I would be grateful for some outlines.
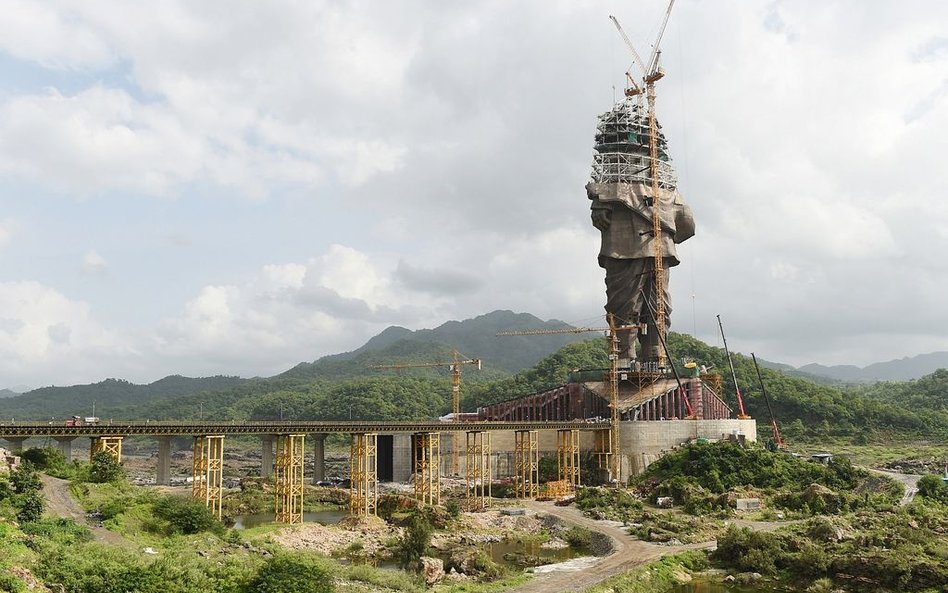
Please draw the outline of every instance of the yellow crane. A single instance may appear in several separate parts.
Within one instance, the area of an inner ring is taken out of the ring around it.
[[[661,52],[659,46],[675,0],[670,0],[669,4],[652,50],[648,64],[644,63],[630,40],[615,17],[609,16],[633,55],[634,62],[642,72],[642,85],[637,84],[631,73],[625,72],[630,85],[625,94],[630,97],[641,95],[644,91],[647,101],[647,113],[649,132],[649,172],[651,183],[651,193],[654,271],[655,299],[655,329],[663,339],[666,334],[666,305],[664,297],[666,278],[663,259],[664,255],[661,240],[660,193],[658,131],[655,107],[656,100],[655,83],[666,74],[659,64]],[[659,348],[658,357],[658,368],[664,368],[667,363],[665,353]]]
[[[453,349],[453,361],[420,363],[401,363],[370,365],[369,368],[380,370],[396,370],[418,368],[437,368],[450,367],[452,382],[452,400],[453,422],[459,421],[461,388],[461,365],[475,365],[478,370],[482,370],[482,362],[479,358],[463,359],[458,351]],[[452,434],[452,474],[457,476],[460,472],[460,434],[455,430]]]

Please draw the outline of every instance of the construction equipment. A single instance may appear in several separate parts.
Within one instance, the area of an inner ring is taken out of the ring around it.
[[[690,400],[682,384],[680,376],[670,354],[665,337],[660,332],[659,336],[661,345],[665,353],[679,389],[679,397],[685,402],[688,413],[687,419],[692,420],[696,420],[697,416],[692,408]],[[654,309],[647,296],[648,295],[642,295],[646,305],[646,309],[653,323],[655,323],[655,316]]]
[[[497,337],[522,336],[530,336],[552,334],[600,332],[605,332],[608,341],[610,366],[609,375],[611,419],[608,439],[599,439],[602,449],[599,454],[607,460],[607,468],[609,472],[609,482],[618,485],[620,481],[620,451],[619,434],[618,385],[620,370],[618,365],[619,361],[618,332],[633,329],[641,329],[637,326],[617,326],[611,313],[608,317],[608,327],[580,327],[553,329],[501,331],[496,333]]]
[[[650,205],[652,209],[652,220],[655,302],[655,329],[660,337],[664,337],[667,332],[666,323],[666,305],[664,296],[666,283],[662,242],[660,238],[662,234],[661,211],[661,190],[659,164],[659,136],[655,105],[656,101],[655,83],[666,75],[659,64],[661,52],[659,46],[675,0],[670,0],[668,7],[654,43],[648,63],[644,63],[630,40],[615,17],[609,16],[632,53],[635,63],[642,73],[642,85],[636,84],[631,74],[625,73],[632,86],[625,92],[628,97],[641,95],[643,86],[646,97],[649,138],[648,144],[649,150]],[[667,361],[666,353],[660,348],[657,357],[658,368],[664,368]]]
[[[752,351],[752,358],[754,363],[760,386],[770,417],[775,444],[778,450],[784,450],[786,447],[781,437],[769,399],[767,395],[765,387],[757,360],[755,355]]]
[[[452,375],[452,408],[453,414],[452,419],[456,422],[460,420],[461,374],[461,365],[476,365],[477,370],[482,370],[482,362],[479,358],[462,359],[460,353],[454,348],[453,353],[453,361],[445,362],[413,363],[403,363],[372,365],[368,368],[379,370],[396,370],[416,368],[430,368],[449,367]],[[457,431],[452,436],[452,475],[460,475],[460,435]]]
[[[751,417],[746,414],[740,389],[738,383],[733,363],[727,344],[722,321],[720,315],[717,315],[720,331],[734,386],[739,407],[738,419],[750,419]]]

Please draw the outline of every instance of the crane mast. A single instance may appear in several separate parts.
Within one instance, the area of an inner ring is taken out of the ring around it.
[[[394,370],[416,368],[434,368],[449,367],[451,374],[451,381],[453,421],[457,423],[460,419],[461,379],[461,365],[475,365],[479,371],[482,367],[482,362],[479,358],[462,359],[459,352],[454,348],[453,353],[453,360],[449,362],[403,363],[372,365],[368,368],[380,370]],[[460,475],[460,432],[452,431],[452,475]]]

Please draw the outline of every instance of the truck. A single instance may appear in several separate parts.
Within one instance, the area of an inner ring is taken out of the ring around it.
[[[100,424],[100,418],[93,416],[87,417],[83,417],[75,415],[65,421],[65,426],[73,426],[96,425]]]

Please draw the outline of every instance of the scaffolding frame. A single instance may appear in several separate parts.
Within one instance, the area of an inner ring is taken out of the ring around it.
[[[519,430],[514,433],[515,441],[515,448],[514,452],[516,475],[515,489],[516,497],[520,499],[532,499],[537,497],[539,481],[539,460],[538,431]]]
[[[216,517],[220,519],[222,515],[222,495],[223,449],[223,434],[214,436],[195,436],[193,447],[192,476],[192,497],[203,501]]]
[[[350,491],[349,512],[351,516],[361,517],[377,514],[378,487],[377,460],[378,454],[377,441],[378,433],[353,433],[350,448]]]
[[[656,120],[654,131],[650,126],[652,120],[645,108],[629,99],[624,99],[598,118],[591,178],[595,183],[619,183],[652,185],[652,170],[657,170],[659,188],[673,192],[677,186],[677,178],[667,153],[667,143],[661,131],[661,127]],[[657,136],[654,153],[650,139]]]
[[[276,441],[275,486],[275,521],[280,523],[291,524],[303,523],[304,470],[305,434],[290,434],[288,435],[278,435]]]
[[[580,470],[580,454],[579,431],[573,429],[557,430],[557,447],[558,477],[560,481],[568,482],[574,488],[581,485]]]
[[[490,504],[492,479],[491,472],[491,433],[482,431],[468,431],[466,435],[466,478],[468,489],[469,504],[472,510],[480,510],[488,508]]]
[[[100,436],[91,439],[90,454],[90,463],[95,454],[101,452],[105,452],[112,456],[118,464],[122,462],[122,448],[123,436]]]
[[[441,459],[440,450],[441,433],[437,432],[424,432],[412,434],[412,445],[414,457],[414,492],[417,499],[428,505],[439,505],[441,501],[440,476]]]
[[[613,452],[612,448],[613,438],[613,428],[594,431],[594,452],[597,462],[597,467],[607,475],[607,482],[611,483],[616,479],[613,466]]]

